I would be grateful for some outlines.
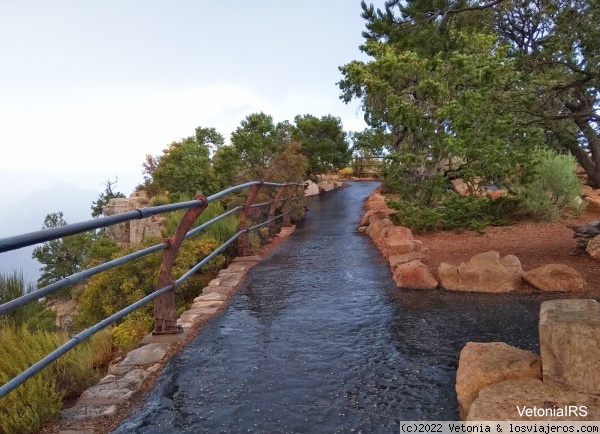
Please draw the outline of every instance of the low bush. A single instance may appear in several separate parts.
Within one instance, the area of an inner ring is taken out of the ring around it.
[[[538,150],[536,158],[538,162],[533,180],[520,188],[519,192],[523,198],[523,202],[533,217],[541,220],[554,221],[560,218],[567,212],[580,213],[583,208],[579,198],[581,187],[581,182],[574,173],[575,161],[572,156],[559,154],[552,150]]]
[[[92,277],[88,285],[78,300],[79,314],[76,320],[76,327],[87,327],[119,311],[149,294],[155,290],[159,271],[162,260],[162,252],[156,252]],[[149,303],[125,319],[123,326],[117,325],[113,330],[114,345],[122,349],[130,345],[134,335],[139,336],[149,332],[152,323],[144,319],[153,317],[153,303]],[[210,239],[193,240],[188,238],[181,246],[173,270],[173,278],[177,279],[218,247],[217,241]],[[177,287],[175,292],[177,307],[188,304],[198,294],[200,290],[224,264],[226,260],[224,256],[219,254],[209,262],[196,274]],[[140,246],[126,248],[116,256],[122,256],[137,250]],[[141,247],[147,247],[158,243],[157,239],[147,239]],[[145,323],[147,328],[141,332]]]
[[[387,205],[398,211],[390,216],[395,223],[405,226],[418,232],[424,232],[438,229],[447,230],[461,228],[477,231],[481,231],[488,226],[501,226],[511,224],[518,216],[520,200],[515,198],[507,197],[501,197],[494,199],[484,196],[461,196],[457,194],[451,194],[435,206],[426,206],[407,200],[389,200]]]
[[[124,321],[117,326],[113,328],[112,332],[113,342],[116,349],[125,352],[129,351],[135,348],[138,344],[153,326],[153,317],[138,311],[136,311],[126,317]]]
[[[220,244],[226,241],[230,238],[238,231],[239,223],[239,214],[235,213],[214,223],[199,234],[197,238],[217,240]],[[186,210],[180,210],[168,213],[162,232],[163,237],[171,237],[175,232]],[[196,227],[222,214],[225,210],[219,202],[211,202],[208,206],[198,218],[192,227]]]
[[[0,327],[5,326],[20,326],[24,324],[31,330],[36,330],[55,331],[55,314],[45,307],[43,303],[37,301],[28,304],[4,315],[0,316]],[[0,271],[0,304],[3,304],[34,290],[33,284],[26,284],[23,273],[15,271],[11,272]]]
[[[86,388],[98,381],[100,375],[94,368],[94,348],[90,342],[85,342],[61,357],[56,361],[0,400],[0,432],[16,434],[37,432],[42,424],[54,418],[62,408],[62,399],[79,395]],[[29,331],[26,326],[17,327],[4,326],[0,334],[0,384],[5,383],[68,340],[68,334],[39,331],[35,332]]]

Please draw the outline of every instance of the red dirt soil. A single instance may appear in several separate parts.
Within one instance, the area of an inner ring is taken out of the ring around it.
[[[486,228],[484,234],[468,231],[440,231],[423,234],[414,234],[415,238],[423,242],[423,246],[429,249],[426,264],[437,277],[437,268],[442,261],[455,265],[467,261],[476,254],[492,250],[498,251],[503,256],[510,254],[517,256],[521,262],[524,271],[528,271],[537,267],[552,263],[566,264],[579,272],[587,283],[587,287],[583,292],[577,293],[577,297],[600,297],[600,261],[587,255],[574,255],[576,241],[573,237],[573,232],[565,226],[571,224],[580,225],[600,219],[600,210],[590,206],[582,215],[575,218],[565,219],[553,223],[533,222],[521,222],[511,226]]]

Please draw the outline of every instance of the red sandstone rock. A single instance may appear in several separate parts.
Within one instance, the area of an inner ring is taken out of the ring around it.
[[[526,272],[523,276],[527,282],[536,288],[542,291],[559,291],[563,292],[574,291],[579,291],[584,289],[586,285],[580,273],[568,266],[561,264],[548,264]]]
[[[394,272],[393,277],[398,287],[410,289],[435,289],[438,285],[437,281],[426,266],[418,260],[416,260],[403,264],[397,266]]]
[[[573,421],[582,420],[595,421],[600,420],[600,397],[592,395],[579,393],[575,391],[548,384],[539,380],[530,378],[520,378],[497,383],[483,388],[471,405],[467,420],[474,421],[494,420],[499,421],[560,421]],[[563,409],[570,406],[586,406],[587,416],[581,416],[571,415],[567,417],[557,415],[557,409]],[[527,416],[524,410],[535,408],[545,411],[543,416]],[[519,409],[524,413],[521,415]]]
[[[461,420],[465,420],[468,414],[472,403],[484,387],[510,379],[523,378],[532,378],[541,380],[541,360],[539,356],[531,352],[519,349],[501,342],[482,343],[468,342],[461,352],[456,377],[456,390],[459,406]]]
[[[583,393],[600,394],[600,303],[592,299],[548,300],[542,303],[540,311],[539,333],[540,339],[540,349],[543,365],[543,376],[544,382],[567,385]]]
[[[516,257],[509,255],[501,259],[499,253],[494,251],[490,251],[473,256],[468,262],[464,262],[455,267],[449,264],[445,263],[440,264],[438,270],[441,286],[450,290],[485,292],[510,292],[521,288],[522,283],[520,262]]]

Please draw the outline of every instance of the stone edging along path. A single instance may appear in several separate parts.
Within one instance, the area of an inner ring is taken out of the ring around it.
[[[498,420],[555,420],[559,421],[586,420],[600,420],[600,303],[593,299],[547,300],[541,306],[539,327],[540,355],[513,347],[501,342],[468,342],[460,353],[456,380],[456,390],[461,420],[473,421]],[[452,290],[486,292],[511,292],[528,284],[537,290],[560,291],[578,291],[585,285],[578,272],[561,264],[551,264],[523,273],[519,259],[512,255],[500,258],[498,252],[485,252],[456,267],[442,263],[439,268],[440,287]],[[385,197],[376,190],[365,202],[365,212],[358,231],[367,233],[373,240],[380,252],[389,261],[394,280],[399,288],[418,289],[433,289],[438,287],[438,281],[422,262],[427,259],[427,250],[420,241],[414,239],[410,229],[394,225],[388,216],[395,211],[387,207]],[[496,273],[501,276],[482,285],[482,279],[467,279],[460,275],[460,268],[473,275],[479,266],[487,275]],[[543,274],[549,268],[551,272]]]
[[[142,346],[129,352],[125,357],[109,366],[108,373],[98,384],[85,390],[75,404],[71,407],[62,411],[50,432],[57,432],[61,434],[93,434],[110,431],[125,417],[135,398],[152,387],[155,379],[171,356],[177,352],[195,337],[203,325],[222,312],[243,281],[247,272],[294,231],[296,226],[282,228],[276,239],[259,250],[258,254],[234,258],[227,268],[220,270],[216,278],[211,281],[194,300],[192,307],[181,315],[177,322],[184,328],[184,333],[173,335],[146,336],[141,342]]]
[[[496,251],[481,252],[457,266],[446,263],[440,263],[436,277],[424,263],[427,259],[428,248],[423,246],[421,240],[416,240],[409,228],[394,225],[388,216],[396,211],[387,206],[385,196],[380,193],[378,187],[365,202],[366,211],[360,223],[358,230],[370,236],[380,252],[389,262],[393,278],[399,288],[414,289],[434,289],[438,287],[448,290],[494,293],[500,293],[516,291],[523,292],[578,292],[586,288],[586,283],[580,273],[565,264],[549,264],[524,272],[519,259],[513,255],[500,256]]]

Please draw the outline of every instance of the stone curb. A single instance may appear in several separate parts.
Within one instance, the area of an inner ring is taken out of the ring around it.
[[[75,405],[62,411],[58,418],[58,434],[96,434],[91,425],[90,419],[116,416],[119,406],[126,404],[138,395],[146,379],[152,374],[162,369],[161,361],[169,356],[169,351],[175,343],[184,343],[190,330],[198,324],[202,325],[222,312],[231,298],[243,281],[248,271],[263,259],[257,255],[234,258],[227,268],[220,270],[216,278],[211,281],[193,301],[191,309],[183,312],[177,322],[183,327],[184,333],[176,335],[147,335],[141,342],[142,346],[129,352],[122,361],[114,365],[109,366],[108,373],[98,384],[89,388],[82,393]],[[295,226],[288,228],[282,228],[277,238],[286,238],[295,230]]]

